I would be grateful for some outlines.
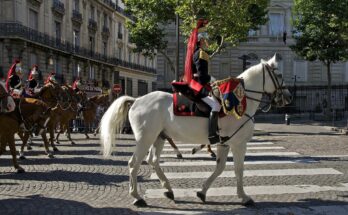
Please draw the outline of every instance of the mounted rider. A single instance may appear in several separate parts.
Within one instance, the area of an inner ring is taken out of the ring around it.
[[[29,97],[33,97],[34,95],[40,91],[39,80],[39,69],[37,64],[33,65],[28,78],[27,83],[27,89],[26,93]]]
[[[23,73],[22,72],[21,64],[20,60],[15,60],[15,61],[10,68],[7,74],[6,84],[6,88],[14,98],[18,98],[21,97],[23,89],[22,82]]]
[[[59,85],[56,79],[56,74],[53,70],[49,75],[45,81],[45,85],[48,84],[52,84],[56,86]]]
[[[219,101],[213,96],[208,96],[211,89],[209,82],[211,81],[211,77],[208,72],[209,56],[205,50],[209,47],[208,38],[207,27],[208,21],[203,19],[199,19],[196,27],[192,32],[189,39],[187,47],[187,52],[185,64],[184,82],[188,83],[193,90],[197,92],[196,95],[205,103],[210,106],[211,110],[209,118],[209,132],[208,137],[210,144],[214,144],[220,142],[220,137],[217,133],[218,127],[218,117],[221,107]]]

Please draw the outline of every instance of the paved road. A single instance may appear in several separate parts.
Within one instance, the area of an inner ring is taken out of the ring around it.
[[[99,153],[98,139],[85,139],[83,135],[75,134],[76,145],[71,145],[64,138],[59,146],[60,150],[52,160],[43,155],[43,148],[37,145],[41,142],[37,140],[33,151],[27,152],[27,159],[20,162],[27,172],[23,174],[16,174],[11,165],[9,154],[0,157],[0,214],[164,214],[322,214],[348,214],[348,138],[330,131],[329,126],[295,125],[268,124],[257,124],[258,133],[248,145],[245,169],[245,190],[257,201],[254,208],[246,208],[240,204],[235,191],[236,183],[233,170],[233,158],[229,159],[225,172],[215,181],[207,195],[207,203],[203,204],[194,196],[196,191],[214,169],[215,161],[203,151],[194,156],[190,155],[191,146],[177,142],[185,159],[177,159],[167,143],[161,164],[173,187],[176,198],[175,202],[162,197],[163,191],[152,169],[146,164],[142,165],[139,174],[139,190],[144,196],[150,208],[140,209],[131,206],[132,199],[128,195],[128,173],[127,162],[134,149],[135,143],[131,136],[122,136],[117,145],[117,151],[111,160],[103,160]]]

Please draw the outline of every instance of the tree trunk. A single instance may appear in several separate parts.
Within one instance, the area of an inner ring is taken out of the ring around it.
[[[332,106],[331,93],[331,81],[332,83],[331,76],[331,62],[329,61],[326,63],[327,67],[327,77],[328,81],[327,92],[327,110],[328,110],[327,112],[329,116],[333,116],[330,114],[332,114],[331,110]]]
[[[166,59],[170,66],[171,70],[175,76],[175,68],[174,64],[167,54],[162,50],[158,50],[158,52],[162,54]]]

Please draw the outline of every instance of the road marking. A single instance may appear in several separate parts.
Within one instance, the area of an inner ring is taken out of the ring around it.
[[[344,174],[332,168],[316,168],[314,169],[282,169],[260,170],[245,170],[244,173],[244,177],[252,177],[273,176],[287,176],[310,175],[335,175]],[[207,178],[214,172],[166,172],[165,174],[168,179],[174,179],[195,178]],[[234,171],[225,171],[218,177],[235,177],[235,175]],[[150,179],[158,179],[156,173],[152,173],[150,177]]]
[[[200,145],[201,144],[193,144],[187,143],[187,144],[180,142],[179,141],[177,145],[177,142],[174,141],[175,145],[180,148],[181,147],[196,147]],[[247,145],[250,146],[268,145],[272,145],[275,143],[271,142],[248,142]],[[168,141],[165,141],[165,144],[169,144]]]
[[[329,186],[307,185],[281,185],[259,186],[250,186],[244,187],[245,191],[248,195],[273,195],[290,194],[294,194],[313,193],[327,191],[337,191],[348,192],[348,182],[339,186]],[[233,196],[237,195],[236,191],[237,191],[236,187],[221,187],[217,188],[210,188],[207,193],[207,197],[222,196]],[[175,198],[188,197],[196,197],[196,192],[201,190],[201,188],[186,188],[184,189],[173,189],[174,194]],[[145,198],[164,198],[163,193],[167,191],[166,189],[147,189],[145,193]]]
[[[211,212],[213,211],[181,210],[165,210],[151,211],[147,212],[139,211],[138,214],[143,215],[157,215],[178,214],[197,215],[197,214],[201,215],[222,214],[234,214],[245,215],[268,214],[294,214],[298,215],[319,214],[327,214],[344,215],[348,214],[348,205],[332,205],[328,206],[303,206],[299,207],[295,206],[276,207],[272,208],[272,207],[267,208],[261,207],[263,208],[239,208],[231,210],[217,211]]]
[[[301,154],[294,152],[256,152],[254,153],[248,152],[247,151],[246,156],[297,156]],[[201,153],[197,154],[193,154],[195,155],[189,154],[183,154],[183,157],[186,158],[211,158],[210,154],[206,153]],[[178,156],[175,154],[161,154],[161,158],[175,158]],[[229,153],[229,156],[232,156],[232,153]]]
[[[260,161],[245,161],[244,164],[247,165],[257,165],[276,164],[288,164],[307,163],[317,163],[319,162],[312,159],[297,159],[295,160],[280,160]],[[161,162],[161,167],[180,166],[214,166],[216,165],[216,161],[184,161],[180,162],[176,161],[178,162]],[[234,162],[226,162],[226,165],[234,165]]]
[[[269,146],[271,147],[266,146],[264,147],[247,147],[248,150],[284,150],[285,148],[281,146]],[[191,153],[192,149],[193,148],[179,148],[179,151],[183,152],[186,151],[190,151]],[[174,151],[174,149],[170,147],[166,147],[162,150],[165,151]],[[218,149],[214,147],[214,148],[211,149],[215,151]],[[202,150],[204,150],[203,148]]]

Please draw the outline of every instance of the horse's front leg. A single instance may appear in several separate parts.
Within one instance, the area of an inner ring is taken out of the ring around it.
[[[22,141],[22,145],[21,146],[19,156],[20,154],[19,159],[25,159],[24,153],[24,149],[27,144],[28,140],[30,135],[29,132],[24,132],[24,136],[23,133],[19,132],[18,131],[18,135]]]
[[[67,134],[67,136],[70,141],[72,145],[73,145],[77,144],[72,140],[70,132],[70,128],[69,121],[65,122],[63,127],[65,131]]]
[[[23,173],[26,171],[20,166],[19,165],[17,161],[16,155],[16,151],[14,135],[11,134],[6,137],[5,138],[4,140],[8,142],[10,150],[12,156],[13,164],[18,173]]]
[[[166,138],[167,140],[171,146],[174,150],[177,156],[177,158],[182,159],[183,157],[181,153],[178,149],[174,142],[171,138],[167,137]]]
[[[246,206],[250,206],[254,204],[254,202],[251,197],[250,197],[245,193],[243,185],[243,176],[244,166],[244,162],[247,146],[247,141],[244,142],[236,145],[232,145],[231,150],[233,154],[234,168],[236,178],[237,182],[237,194],[239,198],[242,198],[242,204]]]
[[[54,141],[54,126],[50,125],[48,128],[48,129],[50,136],[49,143],[50,141],[51,146],[53,149],[53,151],[58,151],[58,148],[55,146]]]
[[[192,150],[192,154],[198,153],[197,152],[202,150],[206,145],[199,145],[201,146],[194,147]]]
[[[165,175],[163,171],[160,167],[159,162],[161,153],[163,149],[164,144],[164,140],[162,138],[158,138],[153,146],[152,146],[148,156],[146,160],[147,160],[147,163],[151,165],[154,169],[161,183],[162,187],[168,190],[168,191],[163,194],[168,198],[172,200],[174,200],[174,196],[173,191],[170,185],[169,181]]]
[[[207,151],[211,156],[212,158],[216,158],[216,154],[212,151],[211,146],[212,145],[207,145]]]
[[[41,135],[42,138],[44,142],[45,151],[47,156],[50,158],[54,158],[53,154],[50,152],[49,147],[49,142],[46,135],[46,131],[43,131]]]
[[[225,169],[227,157],[228,157],[229,149],[230,148],[229,145],[225,145],[219,144],[217,146],[217,153],[216,166],[215,170],[212,174],[206,181],[203,185],[202,190],[202,191],[197,192],[197,197],[199,197],[204,203],[206,198],[206,193],[209,188],[213,182],[223,171]]]

